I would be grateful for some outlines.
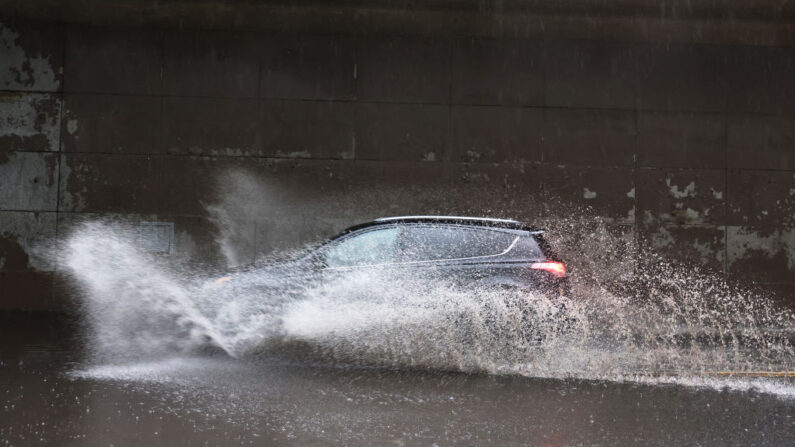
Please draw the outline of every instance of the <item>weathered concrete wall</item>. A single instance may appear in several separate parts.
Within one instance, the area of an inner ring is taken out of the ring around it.
[[[122,16],[106,15],[97,27],[53,9],[25,10],[26,2],[13,3],[15,10],[0,23],[0,308],[50,309],[62,306],[53,263],[34,247],[65,235],[77,221],[114,215],[134,220],[174,222],[176,243],[172,256],[187,261],[220,261],[219,234],[206,207],[224,197],[245,197],[244,202],[226,206],[242,215],[246,227],[236,237],[243,261],[272,250],[292,247],[375,216],[408,213],[479,213],[543,220],[551,212],[538,206],[539,191],[594,208],[621,232],[642,237],[645,244],[679,260],[705,265],[734,279],[754,278],[795,301],[795,46],[786,9],[777,16],[744,22],[681,18],[665,27],[603,19],[581,34],[576,27],[533,22],[493,25],[494,16],[471,12],[454,27],[444,9],[435,16],[450,28],[433,30],[401,15],[388,32],[373,32],[375,18],[347,31],[330,19],[281,29],[272,23],[260,29],[242,18],[237,29],[179,29],[167,14],[130,28],[119,26]],[[745,37],[725,30],[729,23],[752,26]],[[194,27],[218,28],[186,13]]]

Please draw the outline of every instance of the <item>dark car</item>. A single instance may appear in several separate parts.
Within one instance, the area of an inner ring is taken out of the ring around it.
[[[259,308],[268,307],[268,314],[281,315],[283,307],[325,294],[342,303],[358,299],[381,299],[386,288],[404,304],[430,307],[445,305],[440,293],[463,291],[458,295],[483,300],[484,324],[491,332],[500,333],[504,325],[488,311],[492,299],[504,299],[509,308],[519,310],[522,336],[529,341],[540,341],[547,326],[565,330],[573,320],[569,316],[558,317],[565,312],[569,287],[566,267],[554,253],[543,237],[544,230],[528,227],[515,220],[442,216],[405,216],[382,218],[348,228],[334,238],[290,261],[265,263],[242,268],[217,281],[225,292],[237,297],[253,297]],[[447,308],[451,312],[451,326],[463,333],[462,339],[471,338],[475,331],[468,331],[468,310]],[[552,305],[534,306],[528,296],[543,294]]]
[[[404,216],[383,218],[349,228],[311,254],[321,269],[328,273],[377,268],[385,268],[417,278],[427,276],[444,280],[456,286],[469,287],[495,287],[539,291],[556,295],[565,295],[569,289],[565,264],[560,261],[543,238],[544,230],[532,228],[514,220],[486,218],[439,216]]]
[[[544,230],[528,227],[515,220],[484,218],[441,216],[404,216],[381,218],[345,229],[342,233],[293,262],[279,265],[280,276],[310,275],[328,279],[368,270],[411,278],[416,284],[419,280],[442,281],[456,287],[498,288],[514,290],[543,292],[554,296],[567,295],[568,281],[565,264],[558,259],[543,237]]]

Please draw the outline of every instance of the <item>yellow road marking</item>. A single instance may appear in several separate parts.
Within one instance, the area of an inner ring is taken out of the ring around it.
[[[709,371],[703,373],[707,375],[718,376],[730,376],[753,377],[774,377],[795,378],[795,371]]]
[[[724,377],[755,377],[760,378],[764,377],[779,378],[795,378],[795,371],[660,371],[658,372],[640,372],[639,375],[644,376],[669,376],[673,377],[680,376],[701,376]]]

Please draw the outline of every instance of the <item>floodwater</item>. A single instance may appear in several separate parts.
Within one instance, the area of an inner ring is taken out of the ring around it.
[[[587,250],[575,241],[555,241],[579,272],[572,279],[572,297],[554,299],[525,292],[466,289],[371,269],[328,281],[312,282],[271,266],[237,272],[220,285],[210,273],[171,265],[140,250],[117,226],[92,222],[76,230],[56,259],[82,299],[79,313],[71,317],[17,313],[1,314],[0,328],[0,439],[6,445],[747,445],[792,445],[795,441],[795,391],[792,311],[778,306],[756,290],[729,287],[716,278],[654,259],[651,275],[626,275],[626,265],[605,259],[605,247],[618,248],[618,240],[597,231],[587,235],[588,242],[603,241]]]
[[[163,445],[491,445],[791,445],[795,435],[795,403],[791,397],[756,390],[574,379],[543,379],[511,375],[472,374],[429,370],[312,365],[269,358],[247,361],[221,357],[173,357],[166,359],[99,366],[86,366],[79,335],[71,322],[51,316],[15,313],[2,315],[0,338],[0,439],[3,445]]]

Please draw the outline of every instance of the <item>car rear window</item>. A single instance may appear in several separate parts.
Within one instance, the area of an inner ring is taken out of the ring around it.
[[[451,225],[407,225],[401,228],[396,255],[398,262],[468,258],[473,257],[496,255],[505,252],[513,243],[517,239],[517,235],[508,232],[483,228],[473,228]]]

